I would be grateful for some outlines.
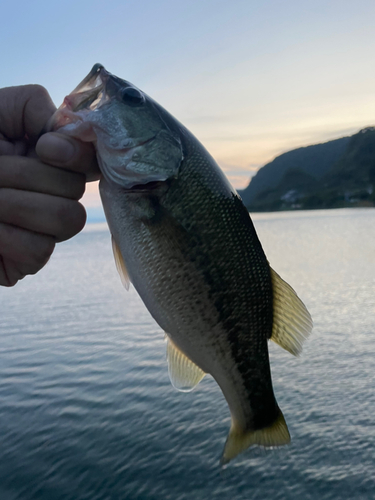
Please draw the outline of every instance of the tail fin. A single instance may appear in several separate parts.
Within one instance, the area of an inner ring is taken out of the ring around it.
[[[232,421],[232,423],[221,460],[222,465],[226,464],[231,460],[251,446],[254,445],[259,445],[265,447],[276,447],[288,444],[290,441],[290,435],[283,415],[280,409],[278,417],[270,426],[254,431],[240,431]]]

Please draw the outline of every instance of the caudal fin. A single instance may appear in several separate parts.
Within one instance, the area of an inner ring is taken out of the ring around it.
[[[265,447],[276,447],[285,445],[290,442],[290,435],[282,412],[280,412],[277,418],[270,426],[254,431],[240,431],[233,422],[226,442],[221,460],[222,465],[226,464],[231,460],[251,446],[254,445],[259,445]]]

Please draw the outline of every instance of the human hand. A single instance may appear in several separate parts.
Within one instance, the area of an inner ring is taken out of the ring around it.
[[[94,180],[100,177],[93,149],[91,145],[57,133],[47,133],[37,140],[46,123],[56,109],[44,87],[33,85],[0,89],[0,285],[13,286],[26,275],[38,272],[48,261],[54,249],[56,242],[67,240],[79,232],[85,224],[86,216],[84,208],[78,201],[84,193],[86,180]]]

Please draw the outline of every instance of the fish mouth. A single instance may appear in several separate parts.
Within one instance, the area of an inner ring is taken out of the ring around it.
[[[46,131],[56,131],[60,128],[72,124],[76,124],[83,121],[86,114],[97,109],[110,99],[106,92],[106,85],[110,78],[116,78],[107,71],[102,64],[96,63],[89,73],[70,94],[66,96],[63,102],[51,118],[46,127]]]
[[[97,110],[110,101],[113,95],[127,83],[106,70],[103,65],[96,63],[89,73],[70,94],[66,96],[62,104],[53,115],[47,125],[47,131],[57,131],[62,128],[69,135],[78,136],[82,141],[92,142],[96,140],[96,134],[91,123],[87,118],[88,114]],[[136,148],[144,145],[155,139],[155,133],[151,136],[146,138],[132,138],[122,139],[120,144],[111,144],[110,149],[115,154],[127,154]],[[96,122],[94,127],[101,132],[102,136],[109,133]]]
[[[100,64],[95,64],[89,73],[70,94],[66,96],[63,102],[51,118],[46,127],[46,132],[57,131],[85,142],[93,142],[96,150],[100,169],[107,180],[130,192],[149,192],[158,189],[170,175],[164,172],[155,172],[154,166],[150,172],[146,164],[150,162],[149,155],[153,149],[152,142],[156,142],[156,149],[161,147],[162,153],[166,142],[176,142],[161,126],[160,129],[151,128],[144,133],[141,129],[139,135],[128,132],[124,124],[124,132],[114,134],[111,128],[107,126],[107,121],[111,119],[112,106],[119,106],[123,97],[123,89],[129,87],[133,88],[132,84],[111,74]]]
[[[93,67],[89,73],[69,95],[65,97],[63,104],[60,108],[64,106],[74,113],[85,109],[96,109],[100,103],[104,93],[105,85],[111,75],[105,69],[101,64],[97,63]]]

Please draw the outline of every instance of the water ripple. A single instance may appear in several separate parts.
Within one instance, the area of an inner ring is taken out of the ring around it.
[[[0,433],[1,439],[0,500],[67,500],[160,499],[183,500],[215,498],[226,499],[368,499],[373,497],[375,436],[374,413],[375,334],[374,321],[375,302],[374,210],[265,214],[256,217],[257,231],[271,263],[298,291],[313,315],[315,327],[301,358],[294,359],[271,342],[270,353],[275,392],[292,434],[292,445],[276,450],[251,449],[222,470],[218,463],[230,424],[229,410],[219,388],[209,376],[204,379],[197,390],[187,394],[177,393],[168,381],[163,334],[145,309],[134,290],[126,293],[121,286],[112,261],[109,236],[105,228],[85,232],[76,238],[60,245],[47,267],[35,277],[25,279],[13,289],[1,289],[0,396]]]

